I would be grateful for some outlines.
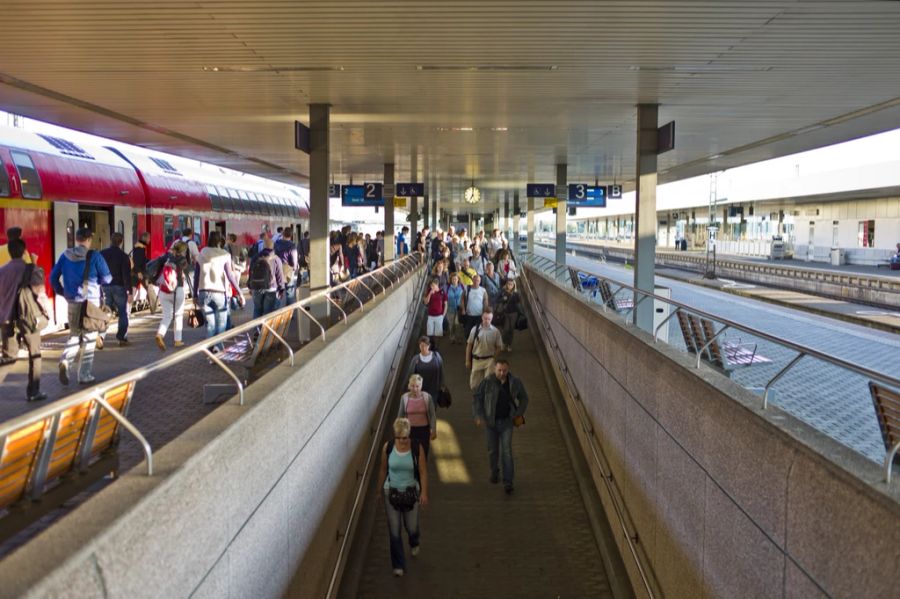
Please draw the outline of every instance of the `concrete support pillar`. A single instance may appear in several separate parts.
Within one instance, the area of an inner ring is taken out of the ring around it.
[[[517,190],[513,192],[513,215],[512,236],[509,240],[510,248],[512,248],[514,252],[518,253],[520,249],[518,240],[520,227],[520,216],[521,210],[519,200],[519,191]]]
[[[655,268],[656,204],[658,104],[642,104],[638,106],[637,125],[637,136],[635,216],[634,285],[638,289],[649,292],[654,292]],[[653,333],[654,302],[645,299],[633,313],[635,324],[643,330]],[[634,299],[636,304],[638,299],[637,295]]]
[[[418,232],[418,220],[419,216],[418,209],[418,197],[414,196],[410,198],[410,233],[408,243],[411,252],[413,250]],[[410,182],[414,183],[418,182],[418,149],[414,144],[411,154]]]
[[[557,164],[557,170],[556,191],[557,199],[556,230],[556,244],[555,259],[558,264],[566,264],[566,248],[567,196],[567,164]]]
[[[527,238],[527,253],[534,253],[535,248],[534,245],[535,221],[535,202],[533,197],[529,196],[527,199],[527,218],[526,222]]]
[[[329,202],[328,191],[330,167],[329,156],[329,136],[330,104],[310,104],[310,226],[310,246],[309,269],[310,291],[314,293],[328,287],[330,283],[329,249]]]
[[[393,199],[395,194],[394,165],[393,163],[384,164],[383,185],[383,192],[385,200],[384,213],[384,251],[383,260],[385,264],[392,262],[395,257],[394,228],[394,210]]]

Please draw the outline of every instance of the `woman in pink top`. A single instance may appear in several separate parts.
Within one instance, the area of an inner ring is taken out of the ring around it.
[[[413,373],[409,378],[408,387],[409,391],[401,396],[398,417],[409,419],[411,427],[410,438],[424,450],[426,459],[429,455],[430,441],[436,439],[436,425],[435,406],[431,395],[422,390],[422,376]]]

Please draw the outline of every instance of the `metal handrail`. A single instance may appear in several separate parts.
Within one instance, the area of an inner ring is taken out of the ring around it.
[[[844,359],[831,356],[813,348],[791,341],[782,339],[765,332],[691,306],[632,286],[614,279],[579,268],[575,270],[587,273],[634,292],[679,308],[683,310],[728,326],[730,328],[739,330],[776,344],[845,369],[850,370],[867,377],[878,380],[895,387],[900,388],[900,379],[873,370],[869,368]],[[528,255],[525,263],[529,262]]]
[[[96,398],[98,394],[102,397],[105,392],[129,382],[142,380],[152,373],[175,365],[200,354],[204,354],[218,364],[234,378],[233,372],[229,369],[208,349],[233,337],[256,329],[275,316],[285,312],[301,310],[322,328],[322,337],[325,338],[324,327],[302,308],[321,298],[329,299],[329,294],[353,282],[349,281],[316,292],[308,297],[235,327],[218,335],[211,337],[150,364],[132,370],[75,393],[0,424],[0,438],[28,425],[47,419],[71,407]],[[403,273],[412,272],[424,262],[416,252],[372,272],[389,269],[402,262]],[[127,429],[133,433],[138,430],[128,419],[110,407],[103,407],[116,413],[111,415],[122,423],[128,422]],[[238,379],[238,386],[241,398],[240,402],[243,406],[243,387]],[[152,451],[148,454],[149,444],[144,449],[148,456],[148,460],[152,460]]]

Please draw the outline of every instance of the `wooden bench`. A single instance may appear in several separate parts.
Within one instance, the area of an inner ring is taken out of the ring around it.
[[[285,347],[284,340],[293,316],[293,311],[284,311],[264,320],[265,326],[261,326],[255,340],[248,333],[235,338],[225,346],[224,350],[216,355],[217,359],[226,364],[237,366],[243,369],[244,376],[240,378],[245,386],[249,381],[254,369],[263,357],[271,353],[274,348]],[[209,383],[204,385],[203,392],[203,403],[213,403],[224,395],[229,397],[239,392],[236,385],[229,383],[223,384]]]
[[[116,474],[118,470],[118,457],[115,450],[119,437],[119,422],[95,400],[91,399],[65,409],[38,422],[27,424],[0,439],[0,538],[8,538],[90,486],[108,474]],[[129,408],[136,382],[130,382],[106,391],[102,398],[115,410],[125,417]]]
[[[599,280],[599,289],[603,303],[608,307],[616,311],[633,309],[634,303],[632,298],[616,298],[610,287],[609,283],[605,280]]]
[[[870,381],[869,386],[870,391],[886,451],[884,462],[885,474],[885,481],[890,485],[892,472],[892,467],[895,463],[900,465],[900,425],[900,393]]]

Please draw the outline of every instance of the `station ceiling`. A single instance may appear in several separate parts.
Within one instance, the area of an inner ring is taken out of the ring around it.
[[[109,137],[301,184],[308,176],[308,158],[293,148],[293,120],[308,122],[308,103],[332,104],[331,164],[336,183],[380,181],[384,162],[396,163],[396,180],[428,180],[439,184],[442,201],[459,201],[462,189],[474,180],[490,209],[505,190],[523,189],[526,182],[555,181],[556,163],[567,163],[569,182],[623,182],[629,190],[634,176],[636,103],[659,103],[661,123],[676,122],[676,149],[660,156],[660,181],[673,180],[900,127],[900,1],[727,1],[465,0],[321,1],[265,0],[196,1],[4,0],[0,60],[0,109]],[[409,172],[414,153],[418,174]]]

